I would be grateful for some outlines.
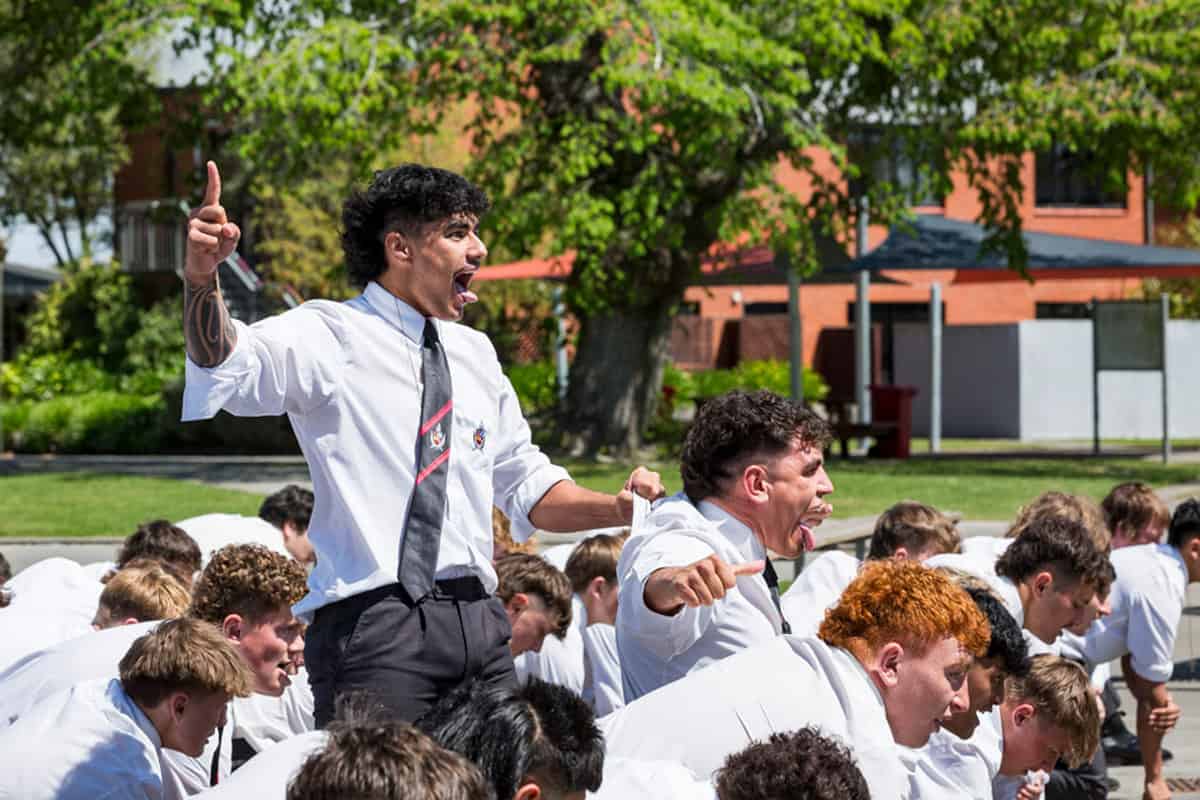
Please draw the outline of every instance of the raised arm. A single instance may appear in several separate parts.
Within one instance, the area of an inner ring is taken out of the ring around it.
[[[202,205],[193,211],[189,219],[184,272],[184,329],[187,354],[200,367],[213,367],[222,363],[232,353],[237,340],[235,329],[221,293],[217,273],[219,264],[234,252],[241,233],[237,225],[229,221],[220,201],[221,182],[219,172],[214,162],[210,160],[207,164],[208,180]]]

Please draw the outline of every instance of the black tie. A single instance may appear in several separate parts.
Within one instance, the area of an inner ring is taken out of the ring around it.
[[[781,628],[783,634],[791,634],[791,629],[790,625],[784,617],[782,611],[778,586],[778,578],[770,558],[766,558],[763,573],[764,578],[770,592],[772,600],[781,617]]]
[[[417,602],[433,589],[442,526],[446,509],[446,486],[449,463],[451,434],[453,421],[451,383],[446,357],[433,321],[426,320],[422,351],[422,375],[423,385],[421,419],[417,444],[417,473],[400,550],[398,579],[412,600]]]

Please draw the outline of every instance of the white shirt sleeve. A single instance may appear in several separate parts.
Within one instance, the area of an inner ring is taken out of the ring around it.
[[[644,593],[646,581],[655,570],[689,565],[714,554],[713,547],[694,537],[661,533],[643,546],[627,577],[633,584],[620,597],[620,604],[632,603],[633,614],[619,616],[618,622],[632,621],[626,633],[653,654],[664,660],[678,656],[698,642],[720,614],[723,605],[719,601],[710,606],[684,607],[671,616],[660,614],[645,605]]]
[[[499,420],[496,431],[489,432],[489,436],[495,437],[495,459],[493,463],[493,482],[494,502],[510,519],[512,537],[519,542],[525,541],[536,528],[529,519],[529,514],[546,493],[556,484],[571,477],[565,470],[551,463],[547,456],[532,442],[530,429],[521,411],[518,399],[511,383],[506,376],[502,376],[498,407]]]
[[[617,647],[615,626],[599,623],[585,627],[582,632],[585,651],[591,674],[594,710],[597,717],[604,716],[625,705],[621,667]]]
[[[202,368],[187,358],[182,413],[183,422],[211,418],[221,409],[240,416],[260,416],[279,415],[289,412],[305,413],[328,401],[336,392],[347,354],[334,330],[335,314],[322,312],[319,300],[248,326],[233,319],[237,339],[234,350],[224,362],[212,368]]]
[[[1153,682],[1164,683],[1169,680],[1174,668],[1174,647],[1177,629],[1183,610],[1176,600],[1164,592],[1153,604],[1145,594],[1138,593],[1131,598],[1128,622],[1128,647],[1134,671],[1143,678]]]

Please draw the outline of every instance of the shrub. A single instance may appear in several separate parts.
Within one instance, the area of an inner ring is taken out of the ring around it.
[[[123,453],[144,453],[158,448],[162,435],[165,404],[160,396],[131,396],[109,391],[77,396],[64,396],[38,402],[29,401],[5,404],[0,415],[3,419],[6,444],[20,452]]]
[[[717,369],[700,371],[693,376],[694,398],[702,400],[717,396],[734,389],[752,390],[766,389],[788,397],[791,391],[790,380],[790,365],[783,360],[770,359],[742,362],[732,369]],[[806,402],[819,402],[828,394],[829,387],[818,373],[806,367],[803,376],[803,395]]]
[[[115,388],[117,381],[113,376],[105,372],[95,361],[85,358],[74,357],[64,352],[54,352],[35,356],[30,350],[24,350],[12,361],[0,365],[0,395],[11,401],[39,401],[65,395],[77,395],[95,391]]]
[[[540,361],[527,364],[513,364],[507,367],[505,371],[518,397],[523,413],[527,416],[553,411],[557,407],[558,401],[557,375],[554,363],[550,361]]]

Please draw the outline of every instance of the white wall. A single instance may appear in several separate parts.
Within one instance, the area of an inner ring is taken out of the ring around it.
[[[942,434],[947,437],[1015,438],[1020,436],[1019,371],[1019,341],[1017,325],[943,326],[943,411]],[[915,436],[927,436],[929,429],[929,330],[926,324],[896,324],[894,340],[894,369],[897,383],[915,386],[918,390],[913,407],[913,430]]]
[[[1091,321],[1084,320],[1030,320],[1015,324],[987,326],[945,326],[943,341],[943,435],[949,437],[989,437],[1031,440],[1091,438],[1093,425]],[[1100,377],[1101,436],[1105,438],[1156,438],[1161,436],[1161,377],[1157,372],[1103,372]],[[1169,399],[1172,437],[1200,438],[1200,321],[1181,320],[1168,323]],[[920,392],[914,400],[914,435],[929,435],[929,352],[928,325],[908,324],[895,326],[895,362],[897,382],[916,386]]]

